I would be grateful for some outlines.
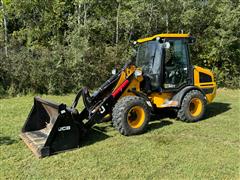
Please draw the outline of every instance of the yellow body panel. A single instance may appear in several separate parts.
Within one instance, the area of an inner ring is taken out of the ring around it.
[[[212,102],[216,95],[216,91],[217,87],[216,83],[214,79],[214,75],[213,75],[212,71],[203,68],[198,66],[195,66],[194,69],[194,86],[196,86],[200,88],[200,89],[205,88],[213,88],[213,92],[209,94],[206,94],[206,98],[208,103]],[[211,76],[212,80],[213,80],[212,82],[208,82],[202,83],[198,80],[200,80],[199,72],[200,74],[200,72],[208,75]]]
[[[156,34],[158,35],[153,35],[155,36],[139,39],[137,41],[138,43],[142,43],[145,42],[150,41],[158,37],[163,38],[186,38],[190,37],[190,34]]]
[[[153,92],[155,93],[151,93],[149,97],[149,98],[152,102],[154,104],[159,108],[161,108],[165,107],[164,104],[168,103],[171,98],[172,98],[173,94],[174,93],[161,93]],[[173,103],[175,103],[174,101]]]
[[[121,97],[128,96],[133,96],[136,95],[131,92],[128,91],[134,89],[139,92],[140,92],[140,82],[144,79],[142,78],[144,77],[140,76],[136,78],[133,78],[133,79],[130,83],[127,88],[123,93],[121,96]],[[113,91],[115,91],[128,77],[134,73],[137,68],[135,66],[131,65],[128,69],[127,67],[126,70],[121,73],[120,78],[118,82]]]
[[[138,92],[140,92],[140,82],[142,81],[140,81],[135,78],[134,78],[130,83],[127,88],[123,93],[121,97],[126,96],[134,96],[135,94],[131,92],[128,91],[134,89]]]
[[[129,67],[131,68],[126,68],[125,71],[122,72],[120,76],[120,80],[119,78],[118,82],[113,91],[114,91],[129,77],[133,72],[134,74],[134,72],[136,69],[136,67],[132,65],[132,66]]]

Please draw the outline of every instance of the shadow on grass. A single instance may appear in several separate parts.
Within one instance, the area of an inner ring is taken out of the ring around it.
[[[110,128],[113,128],[113,125],[111,121],[109,124],[104,123],[107,125],[103,126],[94,126],[94,129],[101,132],[109,132]]]
[[[161,121],[154,121],[148,125],[148,131],[152,131],[153,130],[162,128],[166,126],[168,126],[174,123],[170,122],[172,121],[163,120]]]
[[[13,144],[17,142],[18,141],[7,136],[0,136],[0,146],[3,145],[9,145]]]
[[[203,120],[206,120],[210,118],[221,114],[230,110],[231,108],[229,103],[215,102],[212,103],[206,106],[206,110],[205,115]]]
[[[173,109],[169,108],[160,108],[162,109],[157,109],[155,113],[155,114],[152,115],[151,120],[152,121],[160,120],[161,119],[166,118],[175,119],[177,116],[176,110],[175,112]]]
[[[90,145],[95,143],[98,142],[102,141],[112,136],[107,135],[101,131],[95,128],[97,127],[94,127],[93,129],[92,127],[82,141],[81,146],[81,147]]]
[[[203,119],[201,120],[206,120],[212,117],[214,117],[221,114],[226,112],[230,110],[231,108],[229,103],[215,102],[209,103],[206,107],[205,115]],[[177,118],[177,114],[174,110],[170,108],[165,108],[167,109],[158,109],[156,113],[152,116],[151,121],[154,121],[159,120],[165,118],[175,119]]]

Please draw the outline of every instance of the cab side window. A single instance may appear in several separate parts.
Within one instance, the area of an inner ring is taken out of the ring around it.
[[[184,40],[177,40],[171,41],[170,39],[170,48],[168,49],[166,49],[165,64],[168,65],[172,65],[179,64],[187,66],[188,61],[187,59],[186,50],[187,50],[184,42],[182,41]]]

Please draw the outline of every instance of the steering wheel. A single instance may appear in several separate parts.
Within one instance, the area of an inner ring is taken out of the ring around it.
[[[183,69],[184,69],[182,64],[180,63],[174,63],[174,65],[172,66],[166,66],[165,77],[167,83],[177,84],[181,83],[184,77],[184,73],[185,74]]]

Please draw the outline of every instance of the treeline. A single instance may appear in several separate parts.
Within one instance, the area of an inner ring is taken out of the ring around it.
[[[191,33],[198,39],[191,49],[193,63],[202,66],[213,69],[217,76],[218,85],[233,88],[240,87],[239,75],[240,64],[239,60],[240,54],[240,6],[238,0],[133,0],[126,1],[120,0],[6,0],[1,0],[0,50],[0,95],[15,95],[21,93],[50,93],[57,94],[73,92],[83,86],[87,86],[93,89],[100,85],[110,75],[111,69],[115,66],[120,66],[131,56],[130,43],[138,38],[161,33],[171,32],[176,33],[180,32]]]

